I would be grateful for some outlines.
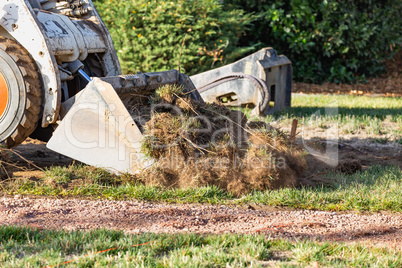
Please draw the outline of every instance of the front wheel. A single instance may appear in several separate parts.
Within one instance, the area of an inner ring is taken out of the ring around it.
[[[41,116],[42,106],[42,83],[38,68],[35,62],[28,52],[20,44],[13,40],[2,37],[0,37],[0,142],[6,141],[7,148],[11,148],[16,146],[23,142],[35,129]]]

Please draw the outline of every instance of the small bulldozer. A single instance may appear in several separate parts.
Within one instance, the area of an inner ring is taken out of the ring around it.
[[[119,173],[123,172],[136,173],[152,165],[153,161],[142,154],[140,149],[141,145],[142,133],[133,120],[125,105],[131,99],[141,96],[148,96],[161,86],[171,84],[180,85],[189,96],[197,101],[218,102],[225,105],[251,107],[254,115],[266,115],[290,105],[292,69],[290,61],[284,56],[278,56],[275,50],[271,48],[263,49],[237,62],[190,77],[176,70],[128,75],[122,75],[118,58],[109,32],[96,10],[91,0],[2,0],[0,4],[0,141],[10,148],[17,146],[30,136],[47,142],[47,148],[87,164],[105,168]]]

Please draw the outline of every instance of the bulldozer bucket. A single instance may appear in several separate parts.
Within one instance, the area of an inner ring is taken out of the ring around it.
[[[203,100],[188,76],[174,70],[169,71],[148,73],[140,73],[133,75],[93,78],[83,90],[62,104],[60,115],[62,120],[47,144],[49,149],[89,165],[104,168],[115,173],[127,173],[136,174],[153,165],[154,160],[145,156],[141,151],[141,140],[143,136],[126,107],[124,103],[129,103],[130,99],[139,98],[153,94],[157,88],[163,85],[172,84],[182,85],[184,93],[196,100],[202,102]]]
[[[107,169],[115,173],[137,173],[153,164],[153,160],[148,158],[140,152],[142,135],[126,108],[111,84],[105,82],[98,78],[96,78],[87,85],[88,86],[72,99],[66,102],[64,105],[68,111],[46,146],[52,150],[87,164]]]

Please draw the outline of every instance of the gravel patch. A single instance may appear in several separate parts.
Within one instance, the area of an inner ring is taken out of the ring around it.
[[[75,199],[61,199],[41,198],[37,199],[19,196],[0,198],[0,225],[11,225],[30,226],[34,228],[45,229],[85,230],[100,228],[123,230],[127,233],[142,233],[146,232],[159,233],[182,233],[189,232],[201,234],[222,234],[229,233],[252,234],[258,233],[267,234],[275,238],[291,238],[295,239],[306,238],[322,241],[364,242],[376,246],[385,246],[402,250],[402,215],[378,213],[368,214],[341,213],[303,210],[285,211],[272,209],[268,210],[250,206],[249,209],[219,205],[208,205],[186,204],[182,205],[170,204],[159,204],[131,201],[95,201]]]

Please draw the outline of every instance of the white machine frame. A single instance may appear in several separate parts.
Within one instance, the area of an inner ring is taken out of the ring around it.
[[[86,59],[89,53],[102,53],[103,68],[106,76],[112,76],[121,75],[121,70],[119,62],[110,34],[90,0],[79,1],[86,13],[79,16],[71,15],[68,1],[44,0],[1,0],[7,2],[0,11],[0,35],[16,40],[31,53],[41,72],[44,90],[44,100],[42,128],[54,123],[58,120],[62,95],[62,82],[73,79],[71,75],[63,71],[62,64],[78,60],[82,61]],[[32,8],[36,6],[41,8]]]

